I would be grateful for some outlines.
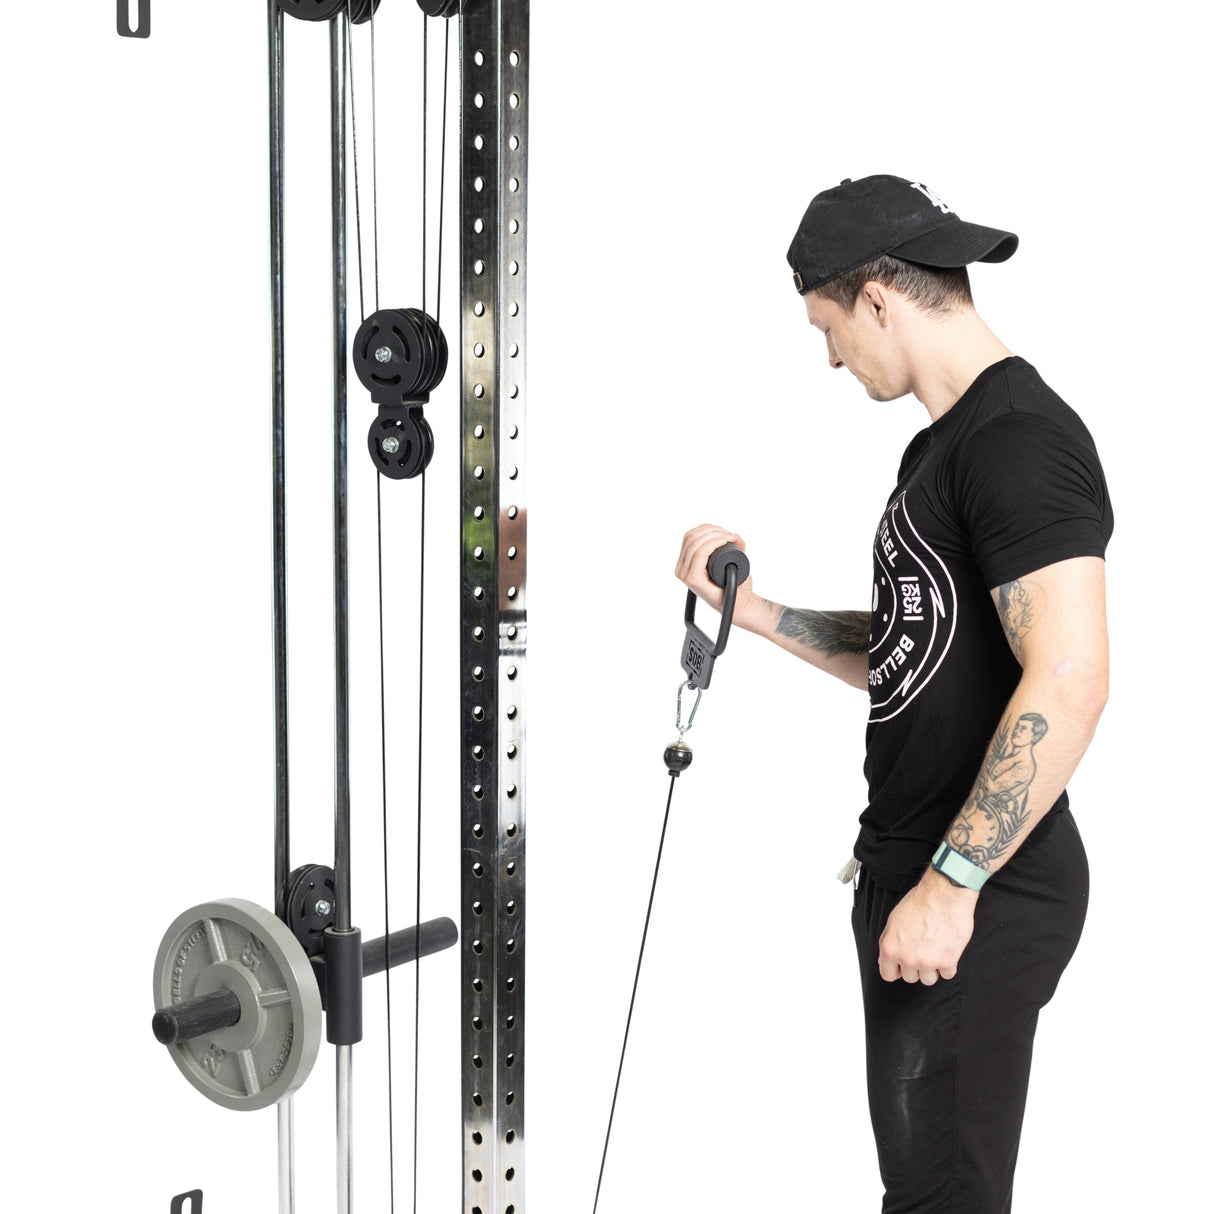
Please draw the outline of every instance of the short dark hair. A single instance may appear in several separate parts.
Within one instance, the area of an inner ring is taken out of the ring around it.
[[[950,268],[935,268],[923,266],[883,254],[873,261],[815,288],[817,294],[841,306],[849,315],[854,313],[856,302],[865,284],[874,281],[898,291],[930,315],[941,316],[960,306],[972,306],[973,301],[966,267]]]

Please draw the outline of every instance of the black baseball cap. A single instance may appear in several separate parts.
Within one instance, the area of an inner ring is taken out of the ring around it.
[[[814,197],[804,215],[787,254],[797,290],[803,295],[883,255],[934,268],[956,268],[978,261],[999,262],[1009,259],[1019,245],[1016,234],[963,221],[926,185],[889,175],[874,175],[855,181],[848,179]]]

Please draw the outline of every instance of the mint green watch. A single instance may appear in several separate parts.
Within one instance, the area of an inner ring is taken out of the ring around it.
[[[975,891],[981,891],[991,874],[974,864],[954,849],[946,842],[942,842],[932,859],[932,867],[957,884]]]

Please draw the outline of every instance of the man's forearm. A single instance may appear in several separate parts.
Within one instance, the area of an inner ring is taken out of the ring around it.
[[[1080,681],[1056,677],[1048,681],[1025,677],[1014,694],[986,754],[970,794],[945,837],[950,846],[984,871],[995,873],[1006,864],[1061,795],[1091,740],[1103,705],[1103,693],[1084,686]]]
[[[756,596],[754,607],[745,620],[739,620],[741,626],[772,641],[792,654],[859,689],[867,689],[870,618],[868,611],[819,611],[790,607]]]

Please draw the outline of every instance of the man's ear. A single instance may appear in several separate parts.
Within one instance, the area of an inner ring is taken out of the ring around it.
[[[888,327],[890,320],[890,306],[892,302],[892,293],[880,283],[875,281],[869,281],[865,285],[857,301],[857,308],[865,308],[870,316],[883,328]]]

